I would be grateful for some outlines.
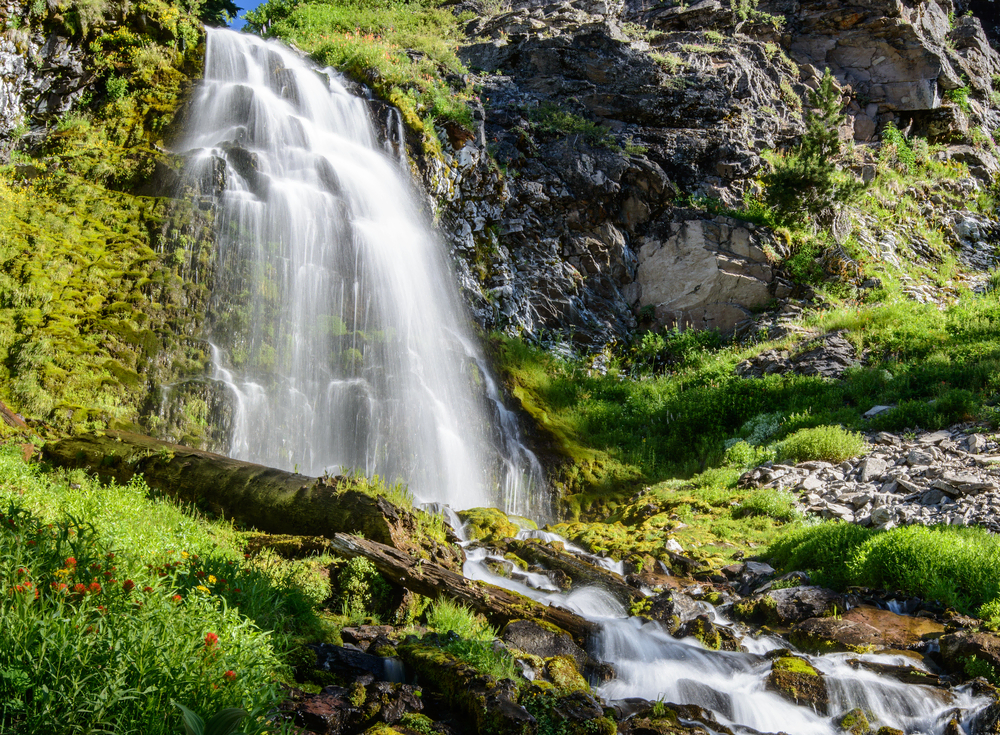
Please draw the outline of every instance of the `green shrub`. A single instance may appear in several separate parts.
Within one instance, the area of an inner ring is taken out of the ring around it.
[[[779,460],[795,463],[818,460],[836,463],[858,456],[865,451],[865,441],[860,433],[847,431],[841,426],[818,426],[797,431],[778,444],[777,451]]]
[[[788,491],[768,488],[762,488],[752,492],[735,507],[732,512],[734,518],[740,518],[752,516],[763,516],[770,517],[783,522],[789,522],[801,518],[802,514],[797,505],[794,495]]]
[[[938,526],[934,527],[912,526],[877,531],[850,524],[831,522],[793,531],[778,538],[768,549],[768,556],[778,569],[785,571],[800,570],[808,572],[814,583],[839,589],[854,585],[875,587],[936,600],[967,614],[978,614],[989,622],[995,620],[1000,607],[1000,579],[995,575],[1000,562],[1000,539],[979,527]]]
[[[353,622],[361,622],[370,618],[379,621],[390,611],[392,596],[392,589],[369,560],[357,556],[347,561],[341,569],[337,578],[342,613]]]

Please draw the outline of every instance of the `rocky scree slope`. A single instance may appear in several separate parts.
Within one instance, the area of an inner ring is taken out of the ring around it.
[[[968,203],[991,185],[998,168],[991,135],[1000,121],[993,87],[1000,63],[976,16],[958,15],[952,2],[772,2],[745,16],[716,0],[685,4],[578,2],[546,3],[517,0],[502,12],[480,15],[465,28],[469,40],[458,48],[479,93],[473,136],[448,135],[442,156],[420,160],[422,178],[480,325],[538,338],[553,334],[592,347],[627,339],[637,326],[746,329],[752,312],[810,294],[784,266],[798,245],[785,233],[774,234],[746,204],[767,169],[763,152],[793,145],[803,131],[803,101],[828,67],[840,84],[847,119],[840,136],[851,144],[841,166],[867,182],[883,171],[878,154],[880,135],[888,123],[937,147],[934,158],[955,164],[952,179],[890,186],[918,203],[914,212],[900,212],[889,225],[861,206],[841,210],[836,246],[815,256],[820,279],[837,280],[855,293],[879,284],[866,273],[890,272],[914,299],[934,299],[942,286],[909,271],[911,262],[933,268],[943,257],[928,240],[927,231],[947,232],[947,247],[964,252],[959,269],[973,273],[993,266],[992,218],[968,211]],[[838,247],[849,236],[856,247]]]

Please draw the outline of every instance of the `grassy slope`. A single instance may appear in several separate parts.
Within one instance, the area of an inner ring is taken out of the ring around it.
[[[168,733],[180,725],[172,699],[208,716],[224,706],[239,706],[259,714],[278,701],[277,679],[288,675],[282,658],[290,653],[293,640],[316,635],[321,626],[316,612],[330,588],[313,570],[325,560],[288,563],[267,554],[247,559],[242,552],[242,536],[228,524],[207,521],[165,500],[151,497],[141,482],[124,487],[100,485],[81,472],[51,472],[22,460],[18,446],[0,447],[0,509],[5,517],[0,532],[0,586],[7,602],[0,610],[0,685],[4,693],[0,722],[24,733],[75,732],[103,726],[120,733]],[[18,592],[28,580],[40,596]],[[86,584],[87,592],[74,593],[75,584]],[[216,645],[205,637],[218,636]]]

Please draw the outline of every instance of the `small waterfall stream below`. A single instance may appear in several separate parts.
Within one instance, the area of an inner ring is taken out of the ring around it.
[[[401,119],[389,114],[386,146],[379,145],[366,105],[333,70],[317,70],[285,46],[230,31],[209,29],[204,81],[195,100],[185,150],[190,151],[189,181],[215,209],[218,252],[209,328],[215,380],[224,385],[232,400],[231,456],[315,475],[349,469],[406,481],[418,499],[432,502],[461,531],[451,507],[493,506],[528,517],[544,516],[538,460],[521,444],[514,415],[506,407],[464,323],[443,253],[415,210],[406,179]],[[486,565],[488,550],[469,546],[465,574],[577,612],[602,626],[590,654],[613,665],[618,676],[596,689],[607,701],[633,697],[704,706],[737,732],[836,733],[833,719],[793,704],[763,688],[770,663],[763,654],[789,645],[778,638],[741,636],[746,653],[710,651],[693,639],[676,640],[656,623],[630,618],[620,602],[593,586],[563,594],[542,574],[525,574],[516,580],[494,574]],[[906,684],[847,666],[845,654],[807,657],[826,676],[834,715],[859,706],[880,722],[910,734],[941,735],[956,712],[963,724],[988,702],[959,687],[949,691]],[[561,542],[573,554],[585,551],[545,531],[522,531],[519,537]],[[613,574],[623,575],[622,563],[587,557]],[[864,659],[901,664],[900,656],[868,654]],[[728,622],[705,603],[720,625]]]
[[[602,633],[591,644],[589,654],[614,666],[616,677],[594,688],[607,702],[637,697],[652,701],[697,705],[711,711],[720,722],[738,733],[786,733],[790,735],[834,735],[845,732],[836,725],[836,718],[857,707],[875,724],[899,729],[908,735],[944,735],[953,717],[959,721],[966,733],[974,715],[993,701],[988,696],[976,696],[965,686],[946,691],[936,687],[908,684],[848,665],[848,658],[884,664],[927,668],[920,660],[900,653],[808,655],[796,652],[823,675],[828,690],[830,717],[819,715],[808,706],[796,705],[764,687],[772,663],[764,654],[781,649],[794,649],[788,642],[776,636],[754,637],[744,634],[707,602],[700,603],[718,625],[731,627],[747,652],[716,651],[707,648],[694,638],[675,639],[659,623],[631,617],[621,603],[601,588],[586,587],[563,594],[543,573],[517,573],[513,579],[496,574],[483,563],[488,559],[503,565],[504,557],[474,544],[468,547],[464,575],[510,589],[543,603],[563,607],[600,624]],[[554,533],[522,529],[517,538],[561,542],[566,550],[621,577],[622,563],[594,556]],[[461,524],[455,527],[461,537]]]

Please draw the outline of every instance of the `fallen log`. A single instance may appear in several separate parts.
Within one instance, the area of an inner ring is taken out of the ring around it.
[[[84,434],[45,445],[42,457],[55,465],[90,470],[103,480],[124,484],[140,474],[149,487],[209,512],[271,534],[332,537],[336,533],[358,534],[402,550],[414,557],[427,559],[448,567],[460,569],[465,555],[459,547],[445,543],[443,532],[437,540],[424,531],[431,526],[422,511],[404,509],[383,498],[362,492],[360,480],[342,476],[314,478],[128,433],[110,431],[102,435]]]
[[[491,624],[500,627],[513,620],[528,619],[554,625],[570,634],[579,645],[585,645],[586,640],[598,632],[598,625],[562,608],[544,605],[512,591],[483,582],[470,579],[438,565],[415,559],[396,549],[374,541],[350,535],[338,533],[330,541],[335,552],[347,557],[363,557],[371,562],[386,579],[418,594],[433,598],[444,596],[458,601],[486,617]]]
[[[628,609],[633,605],[644,601],[646,597],[641,591],[627,584],[619,577],[605,569],[589,563],[566,552],[561,552],[537,540],[521,540],[511,539],[506,542],[507,549],[526,562],[540,565],[545,568],[559,570],[565,573],[575,585],[596,586],[603,588],[611,594]]]

